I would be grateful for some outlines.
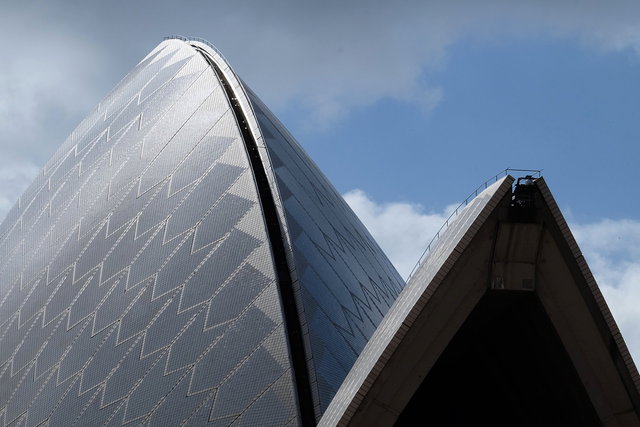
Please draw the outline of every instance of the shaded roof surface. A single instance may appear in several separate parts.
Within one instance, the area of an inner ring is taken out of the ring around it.
[[[382,251],[343,199],[276,118],[255,95],[249,92],[277,178],[278,189],[282,198],[293,257],[292,262],[293,272],[299,291],[300,316],[306,324],[306,337],[309,347],[309,369],[311,370],[318,415],[324,411],[368,340],[404,285],[403,281]]]

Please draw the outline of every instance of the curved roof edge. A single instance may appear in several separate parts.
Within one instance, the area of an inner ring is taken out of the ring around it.
[[[211,43],[205,39],[197,38],[192,38],[176,35],[165,37],[165,40],[180,40],[205,52],[210,58],[219,68],[224,77],[229,83],[243,113],[249,125],[249,129],[258,148],[258,152],[270,185],[271,190],[278,213],[289,258],[291,255],[291,247],[290,234],[286,223],[282,200],[274,173],[273,164],[266,147],[264,143],[264,139],[253,108],[242,82],[222,53]],[[288,260],[292,270],[291,273],[295,274],[292,258]]]
[[[309,359],[304,342],[307,324],[302,306],[294,287],[297,277],[291,239],[284,210],[283,201],[277,182],[272,161],[265,143],[264,137],[252,105],[243,83],[222,54],[212,43],[200,38],[189,38],[181,36],[169,36],[164,40],[181,40],[197,50],[207,58],[224,85],[228,85],[228,97],[233,109],[238,109],[236,119],[246,123],[238,123],[245,138],[252,141],[245,141],[249,158],[255,158],[256,150],[260,165],[253,165],[254,178],[259,189],[265,187],[258,182],[263,175],[268,183],[268,191],[260,192],[260,196],[267,227],[271,234],[269,243],[272,249],[277,267],[279,277],[283,311],[285,315],[298,392],[298,402],[303,423],[314,424],[317,414],[315,413],[307,364]],[[277,221],[270,214],[274,207]],[[279,250],[280,245],[284,246],[283,250]],[[255,143],[255,151],[251,146]],[[278,255],[278,251],[285,254]],[[273,208],[268,207],[273,203]]]

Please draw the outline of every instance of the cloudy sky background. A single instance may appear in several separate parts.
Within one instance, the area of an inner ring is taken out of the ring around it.
[[[217,45],[237,71],[285,123],[361,217],[405,277],[452,208],[483,181],[506,167],[542,169],[590,264],[636,360],[640,359],[640,185],[637,171],[640,158],[640,3],[632,1],[400,1],[183,1],[179,2],[135,1],[88,2],[54,1],[3,2],[0,10],[0,219],[4,216],[39,169],[92,107],[164,36],[178,34],[205,38]]]

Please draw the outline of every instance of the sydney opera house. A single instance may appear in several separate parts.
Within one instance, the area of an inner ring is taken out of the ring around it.
[[[640,378],[618,328],[543,177],[500,177],[461,208],[439,235],[406,285],[364,226],[287,130],[233,71],[219,52],[206,42],[176,37],[163,41],[130,72],[62,144],[0,225],[0,425],[5,426],[191,425],[232,426],[358,425],[587,426],[640,426]]]

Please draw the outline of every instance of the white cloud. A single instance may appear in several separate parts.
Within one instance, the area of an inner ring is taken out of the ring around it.
[[[572,39],[592,48],[610,50],[640,50],[640,2],[622,0],[607,2],[592,0],[517,2],[498,0],[479,2],[471,0],[445,1],[405,0],[398,2],[364,0],[309,2],[286,0],[240,2],[228,0],[213,2],[186,0],[180,6],[142,0],[132,7],[127,3],[106,2],[83,5],[52,0],[37,10],[20,3],[4,8],[0,23],[6,41],[20,34],[20,41],[4,43],[0,50],[3,58],[2,77],[12,77],[10,85],[25,105],[42,109],[39,103],[24,103],[36,93],[47,96],[54,112],[57,108],[86,111],[83,94],[95,94],[95,75],[109,70],[130,69],[131,54],[141,58],[162,36],[176,32],[208,38],[222,49],[234,67],[267,103],[276,110],[301,109],[311,124],[325,127],[347,116],[353,110],[370,105],[382,99],[393,99],[413,104],[428,113],[446,97],[446,88],[428,83],[431,72],[445,68],[450,47],[461,40],[470,39],[491,42],[515,38],[540,37]],[[111,76],[103,81],[115,82],[121,75]],[[5,80],[2,98],[7,95]]]
[[[512,38],[559,38],[573,40],[591,48],[609,50],[640,49],[640,3],[628,1],[601,2],[597,1],[555,1],[515,2],[496,0],[481,3],[472,0],[455,2],[410,0],[391,2],[355,0],[350,2],[328,1],[315,3],[283,1],[255,4],[242,10],[242,19],[219,22],[220,46],[230,45],[229,57],[245,78],[270,105],[279,108],[293,103],[306,109],[312,121],[330,123],[345,116],[350,111],[386,98],[425,105],[414,93],[427,93],[427,112],[437,106],[447,88],[431,87],[425,82],[430,74],[445,67],[449,48],[459,41],[471,38],[489,43]],[[225,38],[225,31],[242,22],[253,29],[232,42]],[[238,9],[225,7],[224,17],[233,16]],[[255,64],[269,64],[267,72]]]
[[[38,22],[36,26],[26,14],[4,9],[0,17],[0,25],[4,42],[0,46],[0,55],[2,62],[0,69],[0,148],[3,164],[13,160],[42,163],[53,153],[84,115],[99,101],[102,89],[95,84],[102,80],[107,69],[99,46],[92,46],[84,38],[55,27],[47,22]],[[111,80],[117,80],[120,76],[111,76]]]
[[[640,221],[626,219],[618,220],[604,219],[598,222],[589,224],[572,224],[571,228],[599,285],[630,350],[636,362],[640,363],[640,303]]]
[[[367,196],[362,190],[356,189],[344,194],[344,198],[368,229],[403,277],[407,277],[417,262],[428,244],[446,220],[455,206],[446,208],[443,212],[426,212],[422,206],[414,204],[399,202],[384,204],[378,204]]]
[[[636,361],[640,363],[640,280],[640,221],[604,219],[598,222],[587,224],[572,224],[571,228],[603,293],[629,348]],[[362,190],[352,190],[344,195],[345,199],[369,230],[401,274],[406,277],[432,238],[445,221],[451,211],[451,206],[440,212],[426,212],[422,206],[408,203],[393,203],[379,204],[372,200]]]

